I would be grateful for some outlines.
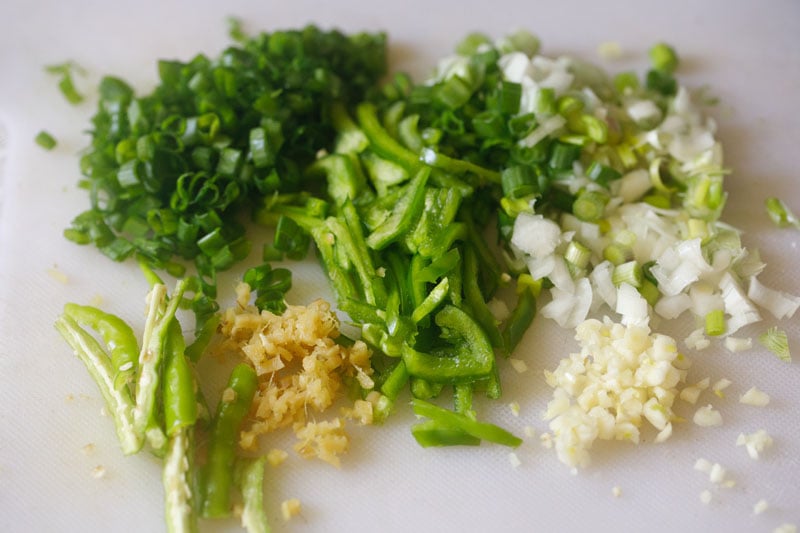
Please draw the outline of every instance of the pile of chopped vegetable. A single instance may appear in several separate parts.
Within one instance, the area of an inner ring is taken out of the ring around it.
[[[194,307],[202,315],[215,310],[216,274],[248,256],[253,242],[246,236],[243,215],[267,194],[305,190],[304,170],[320,150],[330,147],[335,133],[328,110],[334,103],[353,104],[366,98],[386,69],[385,36],[378,33],[347,36],[337,31],[324,32],[310,25],[302,30],[264,33],[248,39],[237,32],[240,41],[213,60],[201,54],[186,62],[163,60],[158,62],[159,84],[151,94],[138,97],[125,81],[109,75],[100,81],[98,110],[92,119],[92,143],[81,159],[82,183],[91,198],[91,208],[76,217],[64,236],[79,244],[93,243],[109,258],[120,261],[134,255],[151,266],[182,277],[188,260],[192,261],[200,290]]]
[[[141,351],[129,325],[97,309],[69,304],[56,324],[102,389],[125,453],[135,453],[145,445],[163,457],[168,525],[177,531],[193,527],[198,512],[205,517],[231,516],[236,485],[244,503],[243,523],[252,531],[265,531],[261,489],[264,461],[238,458],[237,447],[254,448],[258,434],[292,424],[300,441],[297,451],[337,464],[347,445],[342,421],[307,423],[305,407],[327,408],[345,388],[353,401],[349,416],[365,423],[383,423],[408,389],[414,413],[425,419],[410,429],[420,446],[477,445],[484,441],[515,447],[522,439],[479,418],[474,396],[501,397],[499,366],[516,349],[542,300],[541,314],[577,331],[585,346],[546,377],[557,392],[548,410],[560,458],[569,465],[585,465],[594,438],[638,440],[642,416],[659,431],[658,442],[672,434],[672,400],[697,386],[676,390],[689,365],[671,338],[651,332],[653,315],[671,320],[690,310],[703,325],[684,342],[697,351],[719,336],[732,351],[753,343],[731,335],[761,318],[758,306],[781,318],[791,317],[800,305],[799,298],[764,287],[756,278],[764,267],[756,252],[743,248],[738,230],[719,221],[724,205],[722,150],[700,98],[676,81],[677,53],[662,43],[650,49],[652,68],[641,78],[630,71],[611,77],[594,65],[569,57],[551,58],[539,53],[539,40],[525,31],[497,40],[471,33],[421,84],[400,73],[379,86],[386,59],[384,34],[346,35],[309,28],[248,37],[235,27],[236,44],[213,60],[201,55],[188,62],[159,61],[160,85],[142,98],[118,77],[103,78],[90,147],[80,161],[92,207],[75,218],[65,237],[81,244],[93,243],[114,261],[136,256],[153,286]],[[284,301],[292,282],[290,269],[273,267],[274,260],[306,258],[312,244],[341,310],[360,331],[360,340],[345,337],[322,301],[302,310]],[[204,406],[191,370],[215,339],[235,351],[236,366],[213,417]],[[275,230],[262,252],[263,263],[244,272],[237,307],[220,314],[216,296],[216,275],[250,254],[255,233],[266,225]],[[771,328],[759,340],[785,360],[790,360],[786,333]],[[174,314],[180,306],[196,312],[196,337],[188,346]],[[768,206],[777,223],[796,226],[796,217],[777,199]],[[195,431],[210,434],[206,461],[195,468]],[[153,268],[181,278],[170,298]],[[622,324],[586,319],[615,312]],[[307,342],[302,337],[319,326],[325,331]],[[453,409],[436,405],[447,395]],[[84,327],[101,335],[105,348]],[[40,136],[44,148],[56,141]]]

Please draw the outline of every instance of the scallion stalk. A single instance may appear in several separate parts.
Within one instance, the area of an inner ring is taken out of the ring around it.
[[[715,310],[708,312],[705,317],[705,333],[709,336],[717,336],[721,335],[726,331],[726,327],[724,313],[723,309],[715,309]]]

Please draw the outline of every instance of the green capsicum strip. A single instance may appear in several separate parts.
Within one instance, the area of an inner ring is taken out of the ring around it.
[[[438,152],[430,148],[424,148],[420,156],[420,160],[431,167],[439,169],[455,174],[462,174],[469,173],[477,176],[485,183],[501,184],[501,174],[497,172],[464,160],[455,159]]]
[[[432,354],[420,352],[405,344],[402,348],[402,358],[410,375],[438,382],[467,382],[485,378],[490,374],[495,357],[490,343],[481,327],[464,311],[451,305],[446,305],[435,315],[435,322],[441,329],[441,338],[452,345],[452,349],[442,349]]]
[[[479,439],[515,448],[521,444],[522,440],[504,429],[492,424],[478,422],[465,415],[453,412],[442,408],[423,400],[413,399],[411,403],[414,413],[419,416],[427,417],[437,424],[439,428],[446,428],[460,430]]]
[[[380,250],[384,248],[407,233],[417,222],[423,210],[425,202],[425,186],[430,175],[430,169],[424,168],[418,171],[407,185],[388,218],[373,231],[366,239],[366,243],[371,249]]]
[[[479,286],[479,268],[477,255],[474,249],[470,246],[464,246],[464,252],[463,275],[462,280],[465,299],[477,322],[481,325],[488,336],[492,346],[499,348],[503,348],[503,340],[495,318],[484,299],[483,294]]]
[[[442,303],[449,293],[449,282],[447,277],[445,277],[430,291],[423,301],[413,312],[411,317],[414,323],[417,323],[430,314]]]
[[[414,228],[404,237],[404,243],[411,251],[430,258],[437,258],[449,250],[456,239],[465,239],[467,232],[464,223],[453,223],[461,204],[462,196],[457,189],[449,187],[447,188],[428,188],[425,193],[424,207],[418,222]]]
[[[381,387],[381,397],[378,401],[374,409],[373,418],[378,423],[383,422],[390,413],[400,393],[409,380],[409,374],[403,361],[400,359],[391,371]]]
[[[503,337],[505,348],[505,353],[510,354],[515,348],[532,322],[536,312],[536,299],[533,293],[529,288],[525,287],[518,295],[517,304],[505,325],[503,332]]]
[[[59,332],[86,367],[99,389],[104,399],[107,411],[114,421],[118,438],[124,454],[128,455],[138,452],[142,446],[142,437],[134,430],[133,415],[133,400],[127,388],[117,389],[114,385],[114,372],[109,357],[94,337],[81,328],[74,318],[65,313],[58,318],[55,325]]]
[[[419,157],[413,152],[404,147],[392,137],[383,127],[380,122],[375,105],[371,103],[365,102],[358,105],[356,109],[356,116],[359,124],[370,143],[370,149],[379,156],[403,167],[410,173],[414,173],[421,165]]]
[[[209,518],[219,518],[231,516],[231,488],[233,484],[233,473],[239,429],[249,410],[258,385],[256,371],[248,365],[243,363],[236,366],[231,373],[226,391],[218,405],[211,433],[208,455],[208,462],[204,470],[201,485],[202,504],[201,509],[202,516]]]
[[[460,445],[469,446],[477,446],[481,444],[481,439],[470,434],[461,429],[443,425],[435,420],[427,420],[427,421],[416,424],[411,427],[411,432],[417,442],[423,447],[431,447],[454,446]]]
[[[345,200],[356,200],[366,188],[366,180],[363,173],[359,172],[352,157],[342,154],[332,154],[316,161],[309,172],[325,174],[328,193],[336,205],[341,205]]]

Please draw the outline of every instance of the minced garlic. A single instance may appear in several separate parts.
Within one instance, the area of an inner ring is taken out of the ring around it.
[[[294,448],[304,457],[318,457],[338,467],[339,455],[347,451],[349,440],[340,417],[330,421],[308,422],[312,413],[323,413],[344,395],[346,380],[354,380],[365,390],[374,387],[370,362],[371,352],[364,342],[358,341],[348,347],[336,342],[340,334],[338,320],[327,302],[318,299],[307,306],[289,306],[281,316],[266,311],[260,312],[250,304],[250,288],[243,283],[236,287],[237,305],[224,312],[219,329],[224,339],[217,348],[223,352],[236,352],[254,366],[259,377],[259,388],[254,399],[253,416],[240,436],[240,446],[250,450],[257,446],[258,436],[279,428],[291,426],[299,441]],[[371,425],[373,402],[357,399],[352,407],[343,409],[344,416]]]
[[[764,430],[759,428],[759,430],[751,434],[740,433],[735,444],[738,446],[745,446],[749,456],[753,459],[759,459],[760,454],[773,445],[773,438]]]
[[[739,401],[744,404],[761,407],[768,405],[770,398],[767,394],[760,390],[755,387],[752,387],[741,396]]]
[[[635,325],[626,326],[607,319],[603,322],[591,318],[576,328],[576,338],[581,346],[581,351],[561,360],[556,371],[544,373],[547,383],[554,388],[553,399],[549,402],[545,418],[549,420],[556,449],[560,460],[572,467],[588,465],[590,459],[588,451],[596,439],[609,440],[628,440],[638,444],[643,418],[659,431],[656,441],[661,442],[671,435],[673,421],[677,419],[672,410],[673,403],[678,394],[677,384],[684,380],[689,361],[678,352],[676,341],[666,335],[651,334],[649,328]]]

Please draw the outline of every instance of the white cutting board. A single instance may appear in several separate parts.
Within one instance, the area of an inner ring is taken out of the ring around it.
[[[608,68],[646,67],[645,50],[657,40],[674,44],[683,58],[680,74],[692,86],[708,84],[721,99],[718,116],[727,165],[735,170],[726,183],[731,196],[723,219],[744,229],[746,245],[759,248],[768,264],[764,283],[798,294],[799,231],[773,229],[762,208],[765,196],[781,196],[799,213],[798,166],[800,71],[800,3],[793,1],[561,1],[427,2],[415,0],[388,2],[243,2],[124,0],[115,2],[6,0],[0,5],[0,196],[0,532],[163,531],[159,464],[148,456],[122,457],[109,419],[101,416],[101,397],[82,366],[51,326],[65,301],[101,301],[104,308],[140,325],[145,283],[135,266],[112,263],[91,248],[72,245],[60,233],[88,202],[75,185],[79,178],[77,154],[84,145],[93,105],[68,106],[41,66],[73,59],[87,69],[88,77],[77,81],[87,93],[103,73],[117,74],[145,90],[154,84],[156,58],[188,59],[200,50],[214,56],[227,44],[225,16],[240,16],[250,31],[297,27],[310,22],[350,30],[389,31],[393,66],[421,77],[469,31],[481,30],[495,37],[522,26],[541,36],[546,54],[572,53],[596,61],[596,46],[605,41],[619,41],[627,59]],[[703,396],[722,411],[724,426],[706,429],[687,423],[677,427],[673,438],[664,445],[611,443],[595,446],[593,466],[575,476],[533,438],[516,450],[521,466],[512,469],[506,447],[425,450],[416,445],[408,430],[413,418],[404,407],[383,427],[354,431],[352,449],[340,469],[295,458],[267,473],[267,506],[275,531],[771,531],[784,522],[800,523],[800,330],[797,317],[786,323],[797,362],[787,365],[760,348],[734,355],[719,347],[688,355],[695,361],[690,380],[728,378],[733,382],[725,400]],[[541,414],[550,395],[541,374],[575,347],[571,335],[538,318],[515,356],[528,362],[529,372],[518,374],[503,364],[504,399],[480,404],[480,415],[522,435],[525,426],[546,430]],[[312,261],[296,269],[293,304],[331,294]],[[734,444],[738,434],[764,428],[774,437],[775,445],[757,462]],[[737,486],[718,490],[692,465],[699,456],[724,465]],[[764,409],[737,404],[738,395],[754,385],[770,393],[773,401]],[[303,513],[285,525],[280,518],[279,502],[292,496],[303,501]],[[49,154],[32,143],[40,128],[51,131],[61,144]],[[752,506],[763,497],[771,508],[753,517]],[[235,520],[202,528],[237,531]],[[519,419],[511,416],[508,402],[520,403]],[[292,440],[276,435],[274,445],[288,448]],[[709,488],[712,502],[703,506],[698,495]],[[107,476],[95,480],[90,473],[100,464]],[[766,321],[746,332],[755,335],[773,322]],[[671,332],[681,337],[689,331],[686,325]]]

